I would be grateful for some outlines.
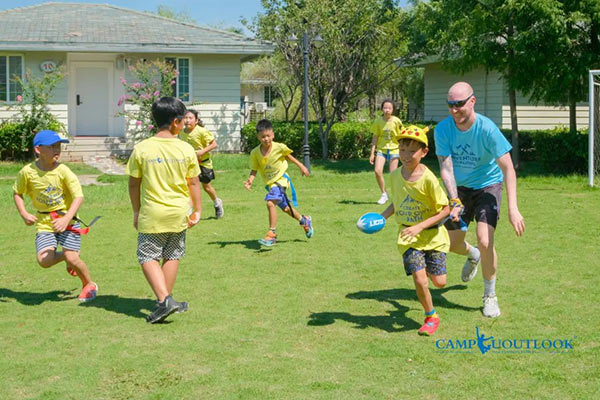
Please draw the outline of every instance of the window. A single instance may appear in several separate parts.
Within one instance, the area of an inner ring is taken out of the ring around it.
[[[169,57],[164,59],[166,62],[174,66],[179,73],[178,77],[174,80],[176,81],[173,87],[173,91],[176,97],[183,101],[190,101],[190,62],[189,58],[181,58]]]
[[[264,100],[267,104],[268,107],[273,107],[274,105],[274,100],[278,97],[275,88],[271,86],[265,86],[264,89]]]
[[[23,76],[23,60],[22,56],[0,56],[0,101],[10,101],[8,102],[16,101],[17,96],[22,94],[22,89],[19,84],[15,79],[15,76],[22,78]]]

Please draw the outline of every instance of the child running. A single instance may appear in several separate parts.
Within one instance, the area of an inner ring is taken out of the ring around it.
[[[196,152],[200,167],[201,172],[199,176],[200,181],[204,190],[209,196],[213,202],[215,210],[215,215],[218,220],[224,216],[223,201],[218,197],[214,188],[210,182],[215,179],[214,171],[210,152],[217,148],[217,143],[212,133],[204,127],[198,117],[198,112],[192,109],[188,109],[185,116],[185,129],[179,134],[179,138],[192,145]]]
[[[56,132],[49,130],[42,130],[35,135],[33,143],[37,160],[27,165],[20,170],[13,188],[15,205],[26,225],[36,225],[36,241],[37,263],[45,269],[65,260],[69,274],[79,277],[83,288],[77,299],[83,302],[95,300],[98,290],[98,285],[92,281],[87,266],[80,258],[81,234],[88,231],[82,230],[78,221],[77,212],[83,201],[83,192],[77,177],[67,166],[58,162],[61,151],[61,143],[69,143],[67,139],[61,138]],[[25,207],[24,194],[31,198],[33,207],[37,210],[36,215],[30,214]],[[58,251],[58,245],[62,246],[62,251]]]
[[[305,232],[306,238],[310,238],[314,235],[311,216],[303,216],[293,207],[297,207],[296,194],[291,179],[286,173],[289,161],[295,164],[300,170],[302,175],[309,176],[309,170],[291,155],[292,151],[285,144],[272,141],[274,137],[273,126],[269,120],[263,119],[257,123],[256,130],[260,145],[252,150],[250,156],[251,173],[244,185],[249,192],[258,170],[266,186],[267,193],[266,198],[269,219],[269,229],[265,237],[259,240],[260,244],[268,247],[276,244],[277,238],[276,228],[277,222],[277,206],[293,218],[299,221]],[[292,197],[291,202],[286,192],[289,187]]]
[[[156,135],[141,142],[135,146],[128,162],[126,170],[129,177],[129,191],[133,212],[133,225],[138,231],[137,256],[145,277],[157,298],[157,308],[146,318],[149,323],[161,322],[173,313],[187,311],[189,305],[185,302],[178,302],[173,299],[172,294],[179,267],[179,259],[185,255],[186,229],[194,226],[199,222],[201,214],[201,195],[198,177],[200,170],[195,152],[191,145],[176,138],[184,127],[185,105],[179,100],[172,97],[163,97],[152,105],[152,116],[159,130]],[[188,216],[189,202],[190,196],[193,204],[192,214]]]
[[[388,195],[385,188],[385,182],[383,176],[383,169],[386,161],[388,161],[390,174],[398,167],[398,144],[397,137],[402,127],[402,123],[400,119],[392,115],[394,108],[393,102],[387,99],[382,102],[381,107],[383,114],[382,118],[377,120],[372,124],[371,129],[373,136],[372,140],[370,158],[369,160],[371,165],[375,164],[374,169],[377,182],[381,191],[381,195],[376,204],[384,205],[388,200]]]
[[[442,223],[449,214],[449,201],[437,178],[420,160],[428,154],[427,128],[421,129],[415,126],[409,126],[401,131],[399,138],[399,155],[403,166],[391,174],[391,186],[392,202],[382,214],[386,219],[395,214],[399,229],[397,244],[402,257],[406,274],[412,275],[418,298],[425,311],[425,322],[418,331],[419,335],[432,335],[439,327],[439,317],[434,308],[428,285],[428,277],[436,287],[441,288],[446,285],[446,254],[449,250],[449,235]]]

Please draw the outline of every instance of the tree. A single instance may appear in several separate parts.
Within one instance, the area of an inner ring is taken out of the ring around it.
[[[192,17],[190,17],[188,13],[183,11],[178,12],[174,11],[171,7],[164,5],[158,5],[157,9],[156,14],[162,17],[175,20],[181,22],[193,24],[198,24]]]
[[[387,68],[389,77],[397,68],[392,62],[398,50],[393,36],[387,34],[393,25],[392,18],[381,25],[381,16],[390,6],[391,1],[381,0],[304,0],[295,2],[275,0],[263,0],[264,14],[258,16],[252,29],[260,39],[270,40],[275,43],[281,55],[300,82],[303,75],[303,51],[302,46],[295,45],[288,40],[293,34],[300,37],[307,31],[314,35],[319,32],[323,40],[320,47],[310,46],[310,103],[318,119],[323,159],[328,157],[328,135],[333,124],[342,119],[355,102],[371,88],[380,84],[387,76],[380,76],[379,80],[373,79],[374,71]],[[381,60],[387,60],[386,64],[382,66]]]
[[[415,21],[426,34],[424,39],[429,53],[441,55],[445,66],[456,72],[466,72],[481,66],[488,70],[494,70],[501,74],[508,87],[512,133],[513,161],[517,167],[519,163],[518,128],[516,108],[516,90],[526,93],[532,89],[536,81],[535,77],[543,73],[547,60],[554,56],[555,44],[560,39],[561,25],[561,9],[559,0],[433,0],[427,3],[419,3],[415,9],[417,14]]]

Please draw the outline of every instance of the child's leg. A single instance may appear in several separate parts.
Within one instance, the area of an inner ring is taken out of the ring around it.
[[[418,298],[426,313],[430,313],[433,309],[433,305],[432,301],[431,294],[428,287],[428,279],[427,274],[425,269],[421,269],[412,273],[414,283]]]
[[[215,190],[213,186],[209,183],[202,183],[202,186],[204,190],[209,196],[213,202],[215,202],[217,198],[217,195]]]
[[[49,268],[55,265],[60,262],[65,261],[65,257],[63,253],[64,252],[56,251],[54,247],[49,248],[43,249],[37,253],[37,261],[40,266],[44,268]]]
[[[172,294],[178,271],[179,263],[179,259],[172,259],[170,260],[164,260],[163,262],[162,269],[164,276],[166,287],[169,294]]]
[[[299,221],[301,220],[302,216],[297,210],[289,206],[288,206],[283,209],[283,210],[285,213],[289,215],[293,218]]]
[[[434,250],[430,250],[425,252],[426,271],[433,284],[438,288],[443,288],[446,284],[447,273],[446,264],[446,253],[439,251]]]
[[[377,155],[375,160],[374,173],[375,171],[376,180],[379,186],[382,193],[385,193],[385,182],[383,176],[383,169],[385,164],[386,158],[382,156],[378,155]]]
[[[82,283],[82,286],[84,286],[91,282],[91,279],[89,271],[85,263],[81,260],[79,256],[79,252],[74,250],[64,249],[63,251],[65,260],[68,266],[72,268],[76,272]]]
[[[390,173],[397,169],[399,164],[399,158],[391,158],[389,162],[389,171]]]
[[[164,301],[164,300],[169,294],[164,273],[160,266],[158,261],[153,260],[142,263],[142,267],[143,273],[156,296],[160,303]]]
[[[271,230],[275,230],[277,225],[277,205],[274,201],[270,200],[267,200],[267,206],[269,218],[269,227]]]

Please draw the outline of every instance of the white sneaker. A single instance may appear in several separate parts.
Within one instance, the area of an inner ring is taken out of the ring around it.
[[[478,266],[481,257],[480,257],[476,259],[468,258],[463,266],[461,276],[463,282],[468,282],[472,280],[476,275],[477,274]]]
[[[377,200],[377,204],[381,205],[385,204],[388,200],[388,196],[387,192],[383,192],[380,197],[378,201]]]
[[[215,211],[215,215],[217,219],[218,219],[222,218],[224,214],[223,203],[221,199],[219,198],[217,198],[215,203],[214,205]]]
[[[483,295],[483,308],[482,312],[485,317],[493,318],[498,317],[501,313],[498,304],[497,295],[487,296]]]

